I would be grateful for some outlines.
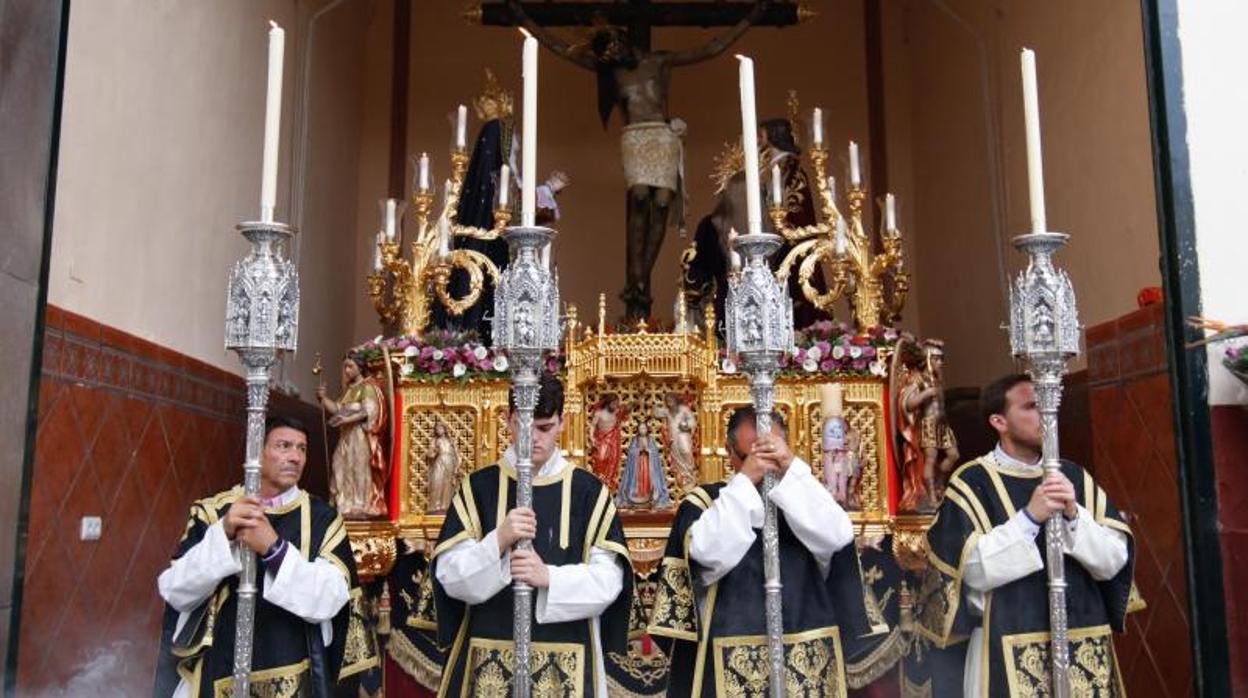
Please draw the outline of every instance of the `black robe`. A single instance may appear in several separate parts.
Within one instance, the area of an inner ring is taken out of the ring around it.
[[[278,536],[297,547],[309,561],[322,557],[338,567],[347,578],[352,598],[332,620],[333,636],[330,646],[324,646],[320,625],[308,622],[264,599],[264,566],[257,562],[251,694],[276,697],[307,696],[330,698],[338,681],[378,665],[376,642],[366,624],[354,562],[344,522],[334,508],[318,498],[302,491],[291,505],[265,512]],[[166,604],[154,695],[158,698],[170,697],[182,678],[189,681],[193,696],[208,698],[230,691],[232,684],[238,577],[232,576],[222,581],[214,592],[190,616],[179,634],[173,635],[179,613]],[[202,540],[211,525],[224,517],[231,504],[242,495],[237,487],[193,503],[186,529],[173,558],[179,558]]]
[[[498,187],[501,167],[508,157],[511,146],[512,118],[494,119],[482,124],[466,171],[456,212],[456,224],[490,230],[494,225],[494,211],[498,196]],[[433,323],[436,327],[475,332],[482,341],[488,342],[491,336],[491,323],[487,316],[493,311],[494,285],[486,277],[479,300],[460,317],[452,319],[440,303],[434,305]],[[506,267],[509,255],[507,243],[503,239],[487,240],[456,236],[453,240],[453,249],[467,249],[479,252],[488,257],[500,271]],[[452,296],[459,299],[469,292],[469,275],[459,268],[452,271],[449,287]]]
[[[768,695],[769,676],[763,582],[762,531],[758,531],[754,542],[737,567],[706,589],[697,582],[702,568],[688,557],[689,528],[715,500],[726,483],[698,486],[687,495],[678,508],[662,563],[649,633],[659,639],[672,661],[668,697],[734,695],[763,697]],[[778,512],[782,591],[782,608],[786,661],[786,694],[793,696],[846,696],[847,683],[845,672],[845,645],[848,640],[887,634],[887,625],[871,625],[856,546],[850,545],[833,555],[828,575],[825,579],[816,560],[786,524],[783,511]]]
[[[964,668],[957,660],[973,628],[983,625],[984,663],[980,671],[981,695],[1049,695],[1050,662],[1047,572],[1045,568],[986,593],[982,619],[970,612],[962,582],[965,561],[981,537],[1026,506],[1043,473],[1026,473],[998,465],[990,454],[962,466],[951,476],[943,503],[928,533],[930,572],[925,576],[916,605],[916,630],[935,651],[927,668],[933,685],[960,686]],[[1082,696],[1125,696],[1113,645],[1111,632],[1124,630],[1125,615],[1141,604],[1133,593],[1134,546],[1131,531],[1120,513],[1088,472],[1072,462],[1062,461],[1062,471],[1074,486],[1078,501],[1097,523],[1123,532],[1128,537],[1128,562],[1110,581],[1098,582],[1072,557],[1066,556],[1065,568],[1072,694]],[[1043,529],[1035,542],[1044,561],[1047,530]],[[909,682],[920,686],[928,677],[912,677]]]
[[[515,469],[503,463],[474,471],[461,485],[446,516],[432,560],[439,644],[450,647],[439,695],[509,695],[512,669],[514,595],[509,585],[484,603],[470,606],[449,596],[436,577],[439,555],[462,541],[479,540],[497,527],[499,517],[515,507],[517,482]],[[569,463],[560,474],[533,479],[533,507],[538,521],[533,549],[547,565],[588,564],[593,546],[614,551],[625,565],[623,590],[600,618],[602,652],[627,652],[633,577],[623,530],[609,491],[594,475]],[[534,621],[531,627],[531,666],[534,696],[594,696],[597,684],[593,619],[544,624],[536,623],[536,589],[532,595]]]

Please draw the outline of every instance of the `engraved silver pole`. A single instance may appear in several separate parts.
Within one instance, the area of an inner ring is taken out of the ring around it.
[[[751,396],[756,415],[756,431],[759,436],[770,434],[774,405],[774,378],[780,358],[793,347],[792,302],[783,283],[778,281],[770,269],[768,259],[783,244],[780,236],[768,232],[737,236],[735,245],[746,261],[742,271],[730,277],[726,303],[727,346],[749,377]],[[785,670],[782,609],[776,507],[767,495],[775,484],[774,476],[767,472],[762,483],[762,497],[765,507],[763,538],[765,609],[770,672],[769,681],[771,698],[783,698]]]
[[[237,353],[246,370],[247,400],[247,427],[243,485],[245,494],[254,496],[259,493],[261,460],[271,366],[280,354],[296,349],[299,302],[298,276],[294,265],[282,256],[281,244],[293,236],[295,230],[286,224],[273,222],[245,222],[236,227],[252,245],[250,253],[235,265],[228,283],[224,347]],[[239,580],[233,673],[235,698],[248,698],[253,645],[256,592],[256,555],[238,543],[242,566]]]
[[[1016,279],[1011,289],[1010,310],[1010,339],[1013,356],[1025,361],[1035,386],[1036,397],[1042,425],[1042,461],[1046,474],[1060,471],[1058,427],[1058,413],[1067,361],[1079,353],[1080,330],[1074,290],[1067,273],[1053,265],[1052,255],[1065,244],[1069,235],[1055,232],[1035,232],[1015,237],[1014,246],[1030,256],[1028,267]],[[1070,697],[1066,586],[1061,516],[1053,516],[1046,522],[1046,555],[1049,595],[1053,696],[1063,698]]]
[[[560,306],[557,279],[543,262],[542,250],[548,247],[556,232],[549,228],[532,226],[509,227],[502,235],[510,246],[510,262],[501,274],[496,290],[493,325],[493,343],[495,351],[504,351],[508,357],[516,403],[517,432],[516,437],[517,507],[530,507],[532,503],[532,427],[539,394],[539,381],[546,353],[558,349],[561,332],[559,314]],[[514,603],[513,620],[514,655],[512,695],[518,698],[529,698],[531,693],[530,644],[532,621],[532,587],[516,580],[513,584]],[[516,544],[517,549],[531,548],[531,541],[523,540]]]

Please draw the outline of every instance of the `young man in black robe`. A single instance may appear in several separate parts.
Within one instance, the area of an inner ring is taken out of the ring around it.
[[[1088,472],[1072,462],[1063,460],[1061,474],[1046,475],[1041,464],[1041,425],[1033,383],[1026,375],[1005,376],[986,387],[980,399],[984,417],[1000,438],[994,451],[959,468],[951,477],[937,519],[928,532],[930,571],[919,594],[918,631],[942,655],[965,656],[960,681],[936,670],[930,678],[933,694],[970,696],[1049,695],[1051,670],[1045,523],[1053,516],[1063,516],[1071,694],[1081,696],[1120,696],[1125,694],[1113,646],[1112,631],[1122,631],[1131,596],[1134,556],[1131,532],[1118,510]]]
[[[450,647],[439,696],[509,696],[513,664],[513,579],[534,586],[530,663],[534,696],[606,696],[604,651],[626,652],[632,599],[632,572],[622,527],[609,491],[594,475],[564,459],[558,448],[564,398],[562,385],[556,377],[543,373],[532,430],[533,508],[516,508],[514,392],[511,399],[513,443],[500,463],[479,469],[467,477],[453,498],[432,557],[439,642]],[[531,550],[511,550],[522,538],[533,541]]]
[[[184,698],[229,695],[233,686],[233,664],[240,549],[259,555],[251,683],[251,695],[331,697],[337,682],[379,664],[375,644],[364,622],[354,562],[343,520],[331,506],[297,487],[306,461],[307,437],[304,425],[292,418],[278,416],[268,419],[262,456],[260,497],[245,497],[240,486],[193,503],[184,535],[168,568],[158,578],[158,590],[167,603],[155,689],[156,698]]]
[[[846,696],[845,646],[848,641],[887,632],[887,627],[870,627],[851,519],[813,475],[809,465],[789,452],[784,422],[774,415],[772,435],[757,437],[753,408],[740,408],[729,418],[727,445],[735,473],[728,481],[703,485],[692,490],[679,506],[661,568],[649,633],[660,639],[672,662],[667,696],[767,696],[769,671],[766,637],[762,537],[764,506],[758,486],[768,470],[780,478],[769,495],[778,507],[779,536],[787,695]]]

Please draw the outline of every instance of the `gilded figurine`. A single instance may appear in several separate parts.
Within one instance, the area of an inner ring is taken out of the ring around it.
[[[695,458],[696,449],[695,442],[697,419],[688,401],[675,393],[668,393],[664,399],[664,406],[656,409],[655,415],[665,421],[665,440],[672,472],[678,492],[686,493],[697,484],[697,468]]]
[[[937,475],[948,476],[959,457],[956,439],[946,419],[943,395],[943,340],[925,339],[921,346],[904,338],[896,353],[902,365],[902,383],[897,395],[898,422],[901,432],[903,456],[903,489],[900,504],[903,510],[934,511],[943,497]]]
[[[383,436],[386,432],[386,394],[376,379],[366,376],[364,362],[348,357],[342,363],[343,395],[336,401],[329,399],[323,385],[315,393],[324,410],[330,414],[328,425],[339,429],[339,440],[332,457],[330,489],[331,501],[344,518],[370,518],[386,516],[387,512],[385,492],[388,470],[383,447]]]
[[[447,510],[458,483],[460,459],[454,438],[450,433],[448,427],[442,420],[438,420],[434,427],[434,435],[425,456],[427,466],[428,498],[426,509],[428,513],[443,513]]]

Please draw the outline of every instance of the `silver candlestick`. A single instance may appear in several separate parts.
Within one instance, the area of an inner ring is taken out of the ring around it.
[[[228,283],[225,331],[225,348],[236,352],[245,368],[248,406],[243,488],[245,495],[255,496],[259,493],[261,464],[271,367],[277,357],[296,348],[299,305],[298,275],[294,264],[283,257],[281,245],[293,236],[295,230],[286,224],[273,222],[245,222],[236,227],[252,245],[250,253],[235,265]],[[256,555],[238,543],[242,566],[239,583],[233,673],[235,698],[248,698],[253,645],[256,592]]]
[[[1029,255],[1029,265],[1016,279],[1010,294],[1010,339],[1013,356],[1025,361],[1034,385],[1042,427],[1042,461],[1046,475],[1060,471],[1058,428],[1058,412],[1062,391],[1062,382],[1068,360],[1078,355],[1081,329],[1078,320],[1075,294],[1069,278],[1064,271],[1054,266],[1051,256],[1068,241],[1068,234],[1054,232],[1035,232],[1015,237],[1014,247]],[[1070,697],[1066,586],[1061,516],[1051,516],[1046,523],[1046,554],[1049,595],[1053,697],[1064,698]]]
[[[559,315],[560,305],[557,278],[542,261],[542,250],[548,250],[556,231],[545,227],[508,227],[502,236],[510,246],[510,260],[496,287],[493,326],[493,348],[507,354],[515,396],[516,432],[517,507],[532,507],[532,427],[539,394],[540,378],[546,353],[558,349],[561,333]],[[518,698],[529,698],[531,692],[530,645],[532,618],[532,586],[516,580],[513,584],[514,604],[513,627],[514,649],[512,695]],[[516,544],[517,549],[531,548],[531,541],[523,540]]]
[[[780,283],[770,269],[768,260],[782,245],[782,237],[769,233],[756,233],[735,237],[735,246],[746,260],[742,270],[729,278],[726,306],[727,347],[749,378],[751,395],[756,417],[756,431],[759,437],[770,434],[775,393],[774,380],[781,356],[791,350],[794,341],[792,303],[784,284]],[[775,485],[774,474],[767,472],[762,483],[762,497],[765,507],[763,538],[765,607],[770,670],[770,695],[774,698],[784,698],[785,672],[781,594],[776,507],[767,495]]]

